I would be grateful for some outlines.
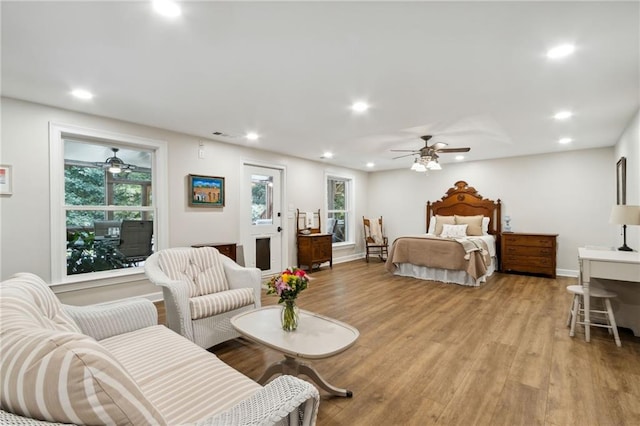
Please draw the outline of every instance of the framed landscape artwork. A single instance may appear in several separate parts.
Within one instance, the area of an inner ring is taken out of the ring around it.
[[[621,157],[617,163],[616,170],[616,183],[617,197],[616,195],[618,205],[626,205],[626,157]]]
[[[225,181],[224,177],[194,175],[190,174],[188,177],[189,185],[189,206],[212,207],[223,207],[225,200]]]

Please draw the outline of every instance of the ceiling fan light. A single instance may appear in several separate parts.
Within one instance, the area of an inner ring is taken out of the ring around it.
[[[431,170],[441,170],[441,167],[437,161],[433,160],[429,160],[426,165],[426,169]]]
[[[110,173],[117,174],[121,172],[122,170],[119,164],[112,164],[108,169],[108,170]]]
[[[424,164],[419,160],[421,159],[416,158],[412,166],[411,165],[411,170],[418,172],[425,172],[427,169]]]

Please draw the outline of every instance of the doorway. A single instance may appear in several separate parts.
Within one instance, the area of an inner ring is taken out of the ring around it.
[[[260,268],[264,277],[282,271],[283,248],[282,227],[283,212],[282,205],[282,169],[247,164],[243,165],[243,192],[241,205],[242,241],[246,266]]]

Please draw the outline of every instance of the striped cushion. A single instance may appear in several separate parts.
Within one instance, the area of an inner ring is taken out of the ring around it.
[[[167,249],[159,252],[159,258],[158,260],[159,266],[166,275],[172,280],[182,281],[189,284],[189,297],[198,296],[198,290],[192,277],[195,273],[195,267],[191,265],[189,258],[189,252],[176,250]]]
[[[189,304],[191,315],[191,319],[195,320],[215,315],[233,310],[245,306],[254,304],[254,291],[250,288],[242,288],[195,297],[189,299]]]
[[[165,424],[164,419],[142,394],[137,385],[111,354],[92,338],[75,332],[77,326],[60,310],[59,302],[45,283],[29,274],[17,276],[0,284],[0,404],[5,410],[28,417],[57,422],[84,424]]]
[[[23,328],[25,324],[30,324],[34,321],[41,327],[53,330],[69,331],[80,333],[80,329],[70,316],[62,308],[62,304],[49,287],[40,277],[29,273],[20,273],[3,282],[0,288],[0,296],[7,299],[7,303],[13,304],[14,308],[2,313],[3,324],[1,329],[5,330],[9,327]]]
[[[123,365],[139,385],[143,392],[164,416],[169,424],[174,425],[193,422],[227,409],[261,389],[258,384],[221,361],[213,354],[187,340],[163,326],[155,326],[100,341]]]
[[[224,270],[222,257],[216,248],[211,247],[202,247],[187,251],[181,251],[168,249],[160,252],[159,259],[159,266],[167,276],[173,280],[181,280],[190,283],[190,297],[199,296],[227,290],[229,288],[226,276]]]
[[[134,381],[108,351],[91,338],[80,334],[33,328],[10,331],[1,335],[2,349],[0,369],[0,382],[2,391],[1,402],[3,409],[27,417],[50,421],[79,424],[116,424],[121,425],[166,424],[165,420],[144,396]]]

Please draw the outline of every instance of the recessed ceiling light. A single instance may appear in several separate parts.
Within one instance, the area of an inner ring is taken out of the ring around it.
[[[575,52],[575,46],[572,44],[563,44],[555,47],[547,51],[547,58],[552,59],[557,59],[565,57]]]
[[[366,111],[371,107],[366,102],[362,101],[356,101],[358,102],[354,102],[351,106],[352,111],[359,113],[361,113]]]
[[[458,155],[454,158],[459,161],[464,159],[465,157],[462,155]]]
[[[181,12],[179,5],[175,2],[171,0],[153,0],[153,6],[155,11],[160,14],[167,17],[175,17],[180,16]]]
[[[329,152],[325,152],[325,154],[324,152],[321,158],[331,158],[333,157],[333,153]]]
[[[555,119],[558,120],[565,120],[572,117],[573,113],[570,111],[558,111],[554,116]]]
[[[76,89],[71,92],[71,94],[77,98],[81,99],[88,100],[93,98],[93,94],[85,90],[81,89]]]
[[[366,167],[371,168],[375,166],[375,163],[371,162],[368,162],[366,165]]]
[[[563,144],[567,144],[572,142],[574,140],[571,138],[565,137],[558,140],[558,143]]]
[[[254,132],[249,132],[246,134],[246,138],[249,140],[253,141],[258,140],[260,136],[256,133]]]

